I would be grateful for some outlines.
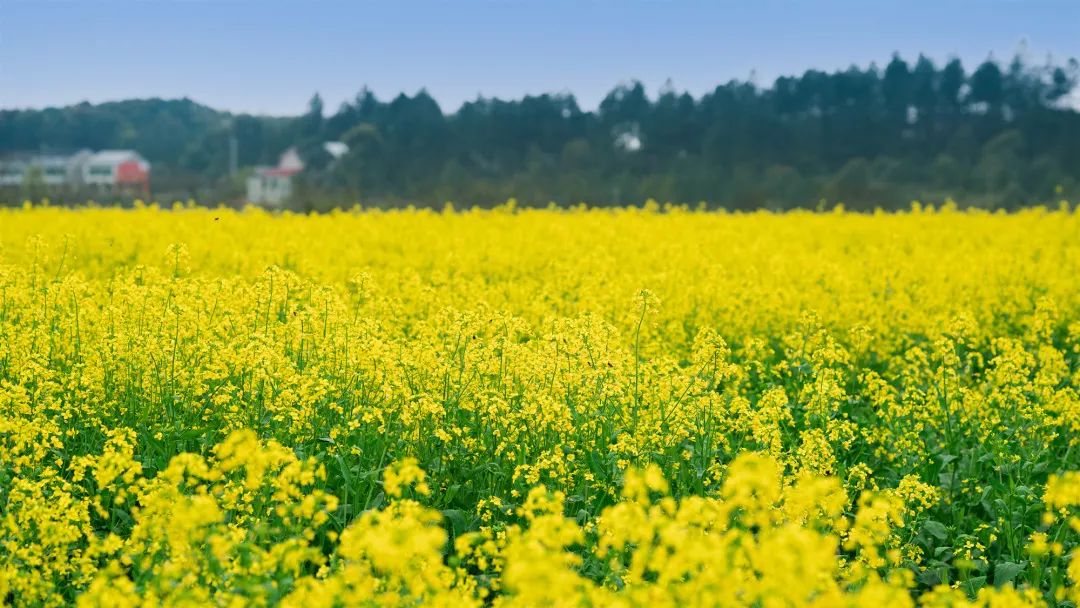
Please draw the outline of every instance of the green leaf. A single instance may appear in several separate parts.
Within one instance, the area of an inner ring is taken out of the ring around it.
[[[453,533],[457,536],[468,530],[468,523],[466,515],[464,512],[458,509],[446,509],[441,511],[442,516],[450,522]]]
[[[969,594],[973,596],[986,585],[987,577],[983,576],[978,576],[976,577],[972,577],[963,583],[963,587]]]
[[[922,584],[931,587],[938,585],[942,583],[942,577],[939,569],[930,569],[919,573],[917,580]]]
[[[1001,562],[994,565],[994,583],[996,587],[1014,581],[1018,575],[1022,572],[1026,565],[1026,562],[1021,563],[1007,562]]]
[[[942,541],[948,538],[948,528],[943,524],[933,520],[929,520],[924,523],[924,530],[937,539]]]

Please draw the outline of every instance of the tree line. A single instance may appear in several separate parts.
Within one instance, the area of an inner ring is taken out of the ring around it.
[[[216,202],[243,200],[243,172],[230,174],[230,140],[235,140],[239,168],[273,164],[284,149],[296,145],[308,167],[298,179],[293,205],[300,209],[323,209],[338,205],[442,205],[446,200],[465,205],[494,205],[513,197],[524,205],[631,204],[650,199],[742,209],[815,207],[843,202],[848,209],[897,208],[916,200],[936,202],[951,197],[965,204],[999,209],[1080,197],[1080,117],[1071,100],[1080,72],[1076,63],[1029,65],[1019,57],[1005,63],[989,59],[970,70],[957,58],[940,65],[923,55],[911,62],[897,55],[883,68],[873,65],[831,72],[811,70],[763,86],[734,79],[697,98],[668,86],[651,96],[638,81],[616,86],[593,111],[583,110],[571,94],[536,95],[514,100],[478,98],[447,114],[426,91],[382,101],[366,89],[330,114],[317,94],[300,117],[270,117],[220,112],[188,100],[136,100],[45,109],[0,111],[0,153],[134,147],[153,163],[153,187],[160,196]],[[325,141],[343,141],[350,149],[335,159],[322,147]]]

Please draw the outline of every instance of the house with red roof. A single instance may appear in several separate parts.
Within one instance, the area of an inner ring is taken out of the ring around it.
[[[83,150],[70,155],[18,155],[0,159],[0,186],[23,187],[29,182],[37,180],[47,188],[66,191],[150,196],[150,164],[138,153],[132,150],[107,150],[97,151]]]
[[[292,146],[281,155],[277,167],[257,167],[247,181],[247,198],[249,202],[262,205],[276,207],[282,206],[292,195],[292,178],[304,169],[304,164],[296,148]]]
[[[296,147],[290,147],[280,157],[276,167],[256,167],[247,181],[247,198],[249,202],[269,207],[283,207],[293,194],[293,184],[295,177],[305,169],[305,165]],[[348,146],[342,142],[328,141],[322,143],[322,148],[334,162],[349,151]]]
[[[150,193],[150,165],[143,157],[133,150],[102,150],[83,157],[77,161],[81,166],[81,184],[94,187],[100,190],[115,193],[140,194],[148,197]]]

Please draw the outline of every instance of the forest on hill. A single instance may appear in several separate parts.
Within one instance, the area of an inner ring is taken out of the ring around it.
[[[298,180],[293,205],[300,209],[323,209],[338,205],[441,205],[446,201],[487,206],[515,197],[522,205],[635,204],[647,199],[738,208],[810,208],[843,202],[848,209],[898,208],[916,199],[935,203],[950,197],[966,204],[999,209],[1080,197],[1080,121],[1073,95],[1080,69],[1075,61],[1031,65],[1018,57],[1006,63],[990,59],[970,69],[956,58],[939,65],[923,55],[911,62],[897,55],[884,68],[874,65],[779,78],[767,86],[734,79],[697,98],[668,86],[652,95],[637,81],[616,86],[593,111],[582,109],[571,94],[545,94],[514,100],[479,98],[448,114],[426,91],[382,101],[366,89],[331,113],[317,94],[304,114],[292,117],[267,117],[218,111],[190,100],[141,99],[55,108],[0,111],[0,154],[127,148],[136,149],[153,164],[153,189],[159,200],[195,198],[208,203],[242,201],[244,173],[257,165],[273,165],[284,150],[296,146],[307,167]],[[349,152],[335,159],[323,148],[326,141],[346,142]],[[237,172],[230,171],[230,140],[235,140]]]

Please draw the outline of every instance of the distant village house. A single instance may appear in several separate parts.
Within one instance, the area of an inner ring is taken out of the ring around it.
[[[305,166],[296,147],[290,147],[280,157],[276,167],[256,167],[247,181],[246,189],[248,202],[269,207],[282,207],[293,195],[293,183],[295,176],[302,172]],[[341,142],[332,141],[323,143],[323,149],[335,160],[348,152],[348,146]]]
[[[125,194],[150,196],[150,164],[134,150],[104,150],[96,152],[84,150],[71,155],[14,155],[0,160],[0,187],[26,188],[36,181],[50,189],[83,190],[111,194]]]
[[[280,206],[292,196],[292,178],[303,170],[304,165],[296,148],[290,148],[281,155],[277,167],[256,167],[253,173],[247,180],[247,197],[250,202],[267,206]]]

